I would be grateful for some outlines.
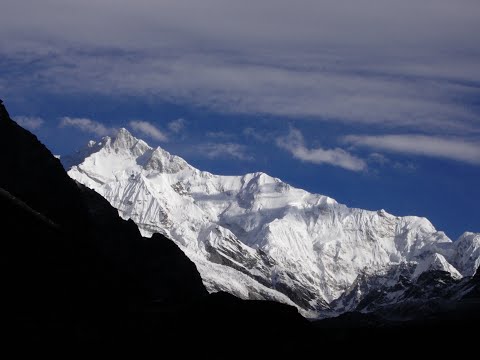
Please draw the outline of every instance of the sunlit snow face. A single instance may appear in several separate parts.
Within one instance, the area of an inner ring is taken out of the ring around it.
[[[467,235],[455,244],[442,232],[438,232],[427,219],[416,217],[396,217],[383,210],[377,212],[349,208],[326,196],[313,194],[289,185],[279,179],[260,172],[236,176],[220,176],[200,171],[180,158],[160,148],[153,148],[133,136],[126,129],[121,129],[115,138],[104,138],[102,147],[94,146],[95,151],[83,152],[85,159],[71,168],[68,175],[101,193],[117,210],[124,219],[134,219],[144,236],[159,231],[174,240],[196,264],[205,284],[210,291],[226,291],[244,298],[272,299],[297,306],[304,315],[313,317],[332,310],[328,304],[340,298],[335,304],[335,312],[347,311],[354,303],[346,303],[342,297],[363,281],[382,284],[389,282],[393,287],[402,276],[413,281],[427,271],[440,270],[450,274],[455,280],[470,273],[479,255],[476,237]]]

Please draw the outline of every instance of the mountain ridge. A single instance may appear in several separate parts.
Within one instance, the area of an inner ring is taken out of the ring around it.
[[[208,344],[212,337],[225,340],[216,344],[218,348],[235,334],[243,334],[247,331],[281,336],[291,330],[300,331],[311,329],[310,325],[298,312],[296,308],[278,303],[259,301],[244,301],[226,293],[208,294],[195,265],[174,242],[159,234],[144,239],[134,221],[121,219],[117,211],[98,193],[73,180],[67,175],[59,161],[33,134],[21,127],[12,120],[4,106],[0,102],[0,159],[5,168],[0,173],[0,278],[2,285],[0,304],[2,338],[0,344],[17,352],[24,350],[44,350],[60,349],[63,354],[81,348],[105,346],[110,350],[132,347],[137,352],[147,346],[157,349],[170,349],[178,351],[177,344],[185,345],[185,335],[189,334],[189,344]]]
[[[427,219],[413,216],[397,217],[382,210],[376,212],[349,208],[326,196],[308,193],[261,172],[235,176],[220,176],[198,170],[179,157],[171,154],[159,147],[153,148],[121,128],[115,138],[105,137],[99,142],[90,142],[88,150],[80,153],[68,172],[71,177],[100,193],[117,209],[122,217],[133,219],[145,236],[158,231],[173,239],[196,264],[209,291],[227,291],[243,298],[269,299],[296,305],[305,316],[314,317],[333,311],[329,304],[338,299],[349,289],[359,276],[386,274],[392,266],[412,263],[415,269],[410,276],[413,281],[426,271],[439,270],[447,272],[454,278],[473,275],[480,261],[478,234],[464,233],[458,242],[452,242],[442,231],[437,231]]]

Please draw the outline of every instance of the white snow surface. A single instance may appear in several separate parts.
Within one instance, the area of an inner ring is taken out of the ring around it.
[[[105,137],[99,142],[90,141],[86,149],[78,152],[78,158],[68,158],[72,168],[67,172],[72,178],[100,193],[117,209],[124,219],[132,218],[144,236],[159,232],[174,240],[196,265],[208,290],[212,292],[223,290],[243,298],[274,300],[297,306],[304,315],[314,317],[328,309],[328,305],[350,288],[359,275],[385,273],[388,268],[403,263],[416,264],[415,277],[428,270],[444,270],[456,278],[473,275],[480,264],[480,234],[466,233],[455,243],[442,232],[437,231],[427,219],[413,216],[397,217],[382,210],[372,211],[350,208],[338,203],[334,199],[295,188],[278,179],[261,172],[237,176],[221,176],[198,170],[179,157],[171,154],[159,147],[153,148],[143,141],[135,138],[125,129],[121,129],[115,138]]]

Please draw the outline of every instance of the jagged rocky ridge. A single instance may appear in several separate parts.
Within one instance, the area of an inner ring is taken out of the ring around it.
[[[437,231],[427,219],[416,217],[397,217],[382,210],[376,212],[349,208],[328,197],[309,193],[262,173],[255,173],[242,176],[218,176],[196,169],[179,157],[170,154],[161,148],[154,148],[134,137],[125,129],[121,129],[115,138],[104,137],[100,142],[91,141],[86,149],[64,160],[69,176],[100,193],[117,209],[123,218],[133,220],[146,237],[158,232],[172,238],[196,265],[209,292],[225,291],[246,299],[269,299],[297,306],[308,317],[330,316],[353,310],[374,311],[384,306],[410,299],[409,289],[420,281],[423,273],[445,274],[454,282],[473,276],[480,263],[480,234],[466,233],[456,242],[452,242],[443,232]],[[386,299],[367,302],[378,291],[391,293]]]

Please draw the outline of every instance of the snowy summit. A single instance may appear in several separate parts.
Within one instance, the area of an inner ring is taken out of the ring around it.
[[[328,197],[298,189],[264,173],[253,173],[240,176],[220,176],[198,170],[179,157],[171,154],[159,147],[153,149],[145,142],[134,137],[125,129],[121,129],[115,138],[105,137],[99,142],[91,141],[85,149],[64,160],[72,178],[100,193],[117,209],[123,218],[131,218],[146,237],[158,231],[174,240],[196,265],[208,290],[213,291],[224,290],[242,298],[274,300],[297,306],[305,316],[315,317],[330,311],[340,312],[352,309],[363,297],[355,296],[355,304],[335,301],[351,291],[360,278],[381,278],[393,282],[406,275],[412,281],[428,270],[442,270],[455,279],[473,275],[480,264],[480,234],[466,233],[455,243],[442,232],[437,231],[427,219],[413,216],[397,217],[382,210],[376,212],[349,208]]]

